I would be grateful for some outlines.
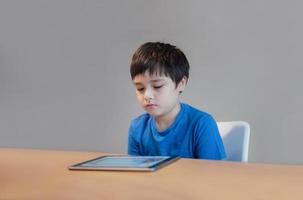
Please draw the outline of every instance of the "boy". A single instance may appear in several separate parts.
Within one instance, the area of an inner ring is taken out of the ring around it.
[[[219,134],[216,122],[210,114],[198,110],[185,103],[180,103],[179,98],[187,83],[189,75],[189,64],[183,52],[175,46],[158,42],[149,42],[140,46],[133,55],[130,70],[132,80],[136,88],[137,99],[147,113],[140,116],[132,121],[129,129],[128,148],[128,154],[132,155],[151,156],[179,156],[185,158],[194,158],[218,160],[225,159],[226,156],[222,140]]]

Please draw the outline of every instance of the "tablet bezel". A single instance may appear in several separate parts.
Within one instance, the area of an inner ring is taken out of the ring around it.
[[[109,166],[111,167],[106,166],[102,167],[103,166],[94,167],[82,166],[83,164],[91,162],[99,159],[110,158],[117,158],[122,157],[120,158],[130,157],[128,158],[135,157],[153,157],[151,156],[139,156],[121,155],[103,155],[105,156],[100,156],[96,158],[92,159],[79,163],[72,165],[67,168],[70,170],[82,170],[97,171],[101,170],[102,171],[147,171],[156,171],[156,170],[165,166],[175,161],[180,158],[177,156],[167,156],[168,157],[160,161],[159,162],[149,166],[137,167],[126,167],[128,166],[123,167],[119,167]],[[154,157],[158,157],[160,156],[156,156]],[[162,156],[165,157],[167,157],[166,156]]]

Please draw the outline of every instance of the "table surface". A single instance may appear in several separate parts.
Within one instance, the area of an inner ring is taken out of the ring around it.
[[[212,200],[217,199],[262,199],[266,200],[271,199],[303,199],[303,166],[295,165],[277,165],[213,161],[190,159],[181,159],[155,172],[128,172],[106,171],[69,171],[67,166],[103,155],[105,153],[90,152],[54,151],[26,149],[10,149],[0,148],[0,200],[23,199],[90,199],[100,199],[104,200],[111,199],[130,199],[134,200],[139,199],[163,199],[167,200],[172,199],[200,199],[208,199]]]

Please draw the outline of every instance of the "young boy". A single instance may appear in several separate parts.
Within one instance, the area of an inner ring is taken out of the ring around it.
[[[134,54],[132,60],[130,70],[132,80],[136,88],[137,99],[147,113],[140,116],[132,121],[129,129],[128,150],[128,154],[132,155],[151,156],[179,156],[185,158],[197,158],[204,159],[221,160],[226,158],[224,147],[215,121],[210,114],[196,109],[185,103],[180,103],[179,98],[182,92],[185,88],[189,77],[189,64],[183,52],[175,46],[158,42],[149,42],[140,46]]]

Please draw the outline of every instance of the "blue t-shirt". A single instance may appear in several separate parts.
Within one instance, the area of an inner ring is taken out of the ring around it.
[[[157,129],[155,118],[146,113],[138,117],[132,121],[129,129],[128,148],[128,154],[132,155],[151,156],[179,156],[185,158],[197,158],[204,159],[221,160],[226,158],[226,156],[222,140],[220,136],[216,122],[211,115],[205,112],[198,110],[187,104],[181,103],[181,109],[174,123],[169,128],[160,133]]]

